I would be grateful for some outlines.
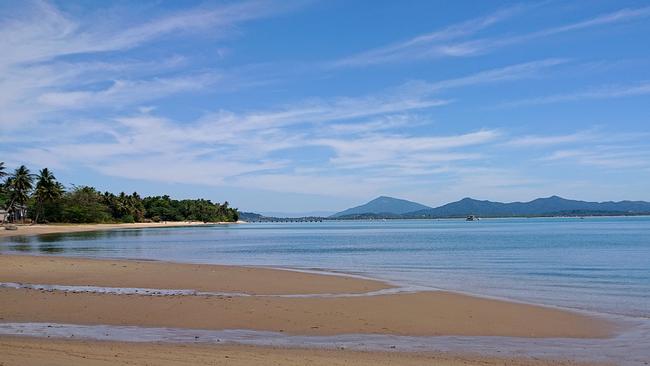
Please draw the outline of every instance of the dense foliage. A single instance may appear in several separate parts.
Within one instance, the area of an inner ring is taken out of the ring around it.
[[[38,175],[34,175],[24,166],[18,167],[12,174],[7,173],[4,164],[0,161],[0,207],[10,212],[10,217],[15,221],[22,221],[26,218],[41,223],[53,222],[68,223],[91,223],[167,221],[233,222],[238,220],[238,209],[230,208],[228,202],[221,204],[202,199],[175,200],[166,195],[142,198],[138,193],[127,194],[123,192],[117,195],[109,192],[102,193],[90,186],[74,186],[66,191],[62,184],[58,182],[52,172],[46,168],[41,170]]]

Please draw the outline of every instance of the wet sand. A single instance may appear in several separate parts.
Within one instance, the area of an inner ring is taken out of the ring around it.
[[[386,352],[364,352],[341,350],[290,349],[226,345],[215,346],[182,344],[184,345],[110,342],[99,342],[6,337],[0,339],[0,364],[4,366],[36,366],[44,365],[57,366],[80,365],[96,366],[113,365],[132,365],[139,366],[150,365],[171,366],[194,365],[263,366],[269,365],[300,366],[308,365],[315,366],[377,366],[388,365],[489,366],[503,365],[520,366],[568,366],[587,365],[574,362],[516,358],[497,358],[468,355],[434,354]]]
[[[362,293],[390,288],[392,286],[380,281],[360,279],[344,276],[323,275],[284,270],[235,266],[185,264],[151,261],[90,259],[42,256],[0,255],[0,282],[8,282],[57,285],[78,285],[112,287],[130,287],[164,289],[190,289],[202,291],[255,294],[313,294]]]
[[[0,288],[0,317],[3,322],[39,322],[44,323],[124,325],[217,330],[240,329],[271,331],[302,335],[370,334],[385,334],[427,336],[445,335],[474,336],[593,338],[608,337],[613,330],[607,323],[581,315],[553,309],[486,299],[444,292],[430,292],[362,297],[324,298],[306,298],[199,296],[170,296],[160,297],[136,295],[115,295],[91,293],[72,293]]]
[[[367,334],[385,334],[427,336],[443,335],[594,338],[608,337],[615,329],[608,322],[568,311],[439,291],[363,296],[324,297],[234,296],[206,296],[190,295],[156,296],[90,293],[0,288],[0,317],[2,322],[48,322],[57,323],[123,325],[201,329],[240,329],[272,331],[303,335]],[[45,283],[64,285],[80,284],[119,287],[182,288],[270,295],[329,293],[359,293],[390,287],[382,282],[346,277],[310,274],[281,270],[120,260],[97,260],[51,257],[2,255],[0,259],[0,282]]]

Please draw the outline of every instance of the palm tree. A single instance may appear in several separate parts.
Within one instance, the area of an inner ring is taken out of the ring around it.
[[[0,194],[2,194],[4,190],[5,185],[3,179],[8,174],[5,172],[6,166],[5,168],[4,162],[0,162]]]
[[[5,168],[4,162],[0,162],[0,194],[2,194],[4,189],[4,183],[3,178],[8,174],[5,172],[6,166]]]
[[[4,193],[5,189],[5,183],[3,179],[7,174],[5,171],[6,167],[5,168],[4,162],[0,162],[0,203],[4,204],[6,198]],[[1,222],[1,224],[4,224],[4,222],[6,218],[7,217],[3,215]],[[4,205],[0,207],[0,209],[5,209]]]
[[[5,184],[9,191],[10,197],[10,201],[9,208],[15,216],[17,208],[24,223],[25,210],[25,206],[29,198],[29,195],[33,188],[33,183],[34,177],[25,165],[21,165],[20,167],[15,169],[14,173],[8,178]]]
[[[63,187],[56,179],[52,173],[48,168],[44,168],[39,173],[34,195],[36,200],[37,207],[35,219],[35,222],[38,223],[39,217],[43,210],[45,203],[52,202],[60,198],[63,193]]]

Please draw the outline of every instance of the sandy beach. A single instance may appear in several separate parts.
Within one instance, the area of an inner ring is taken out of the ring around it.
[[[182,344],[184,345],[111,342],[103,342],[18,338],[0,338],[0,353],[3,358],[0,362],[3,366],[39,366],[44,365],[57,366],[80,365],[96,366],[111,365],[153,365],[168,366],[201,365],[256,366],[276,365],[291,366],[371,366],[394,365],[412,366],[421,365],[456,366],[494,366],[499,365],[522,366],[575,366],[588,364],[569,361],[511,358],[496,358],[471,355],[435,354],[387,352],[363,352],[343,350],[303,349],[291,349],[226,345],[215,346]]]
[[[201,291],[254,294],[312,294],[362,293],[390,288],[392,286],[380,281],[360,279],[345,276],[323,275],[299,272],[261,268],[214,265],[188,264],[130,260],[126,261],[70,258],[65,257],[0,255],[0,281],[10,282],[54,285],[58,284],[112,287],[132,287],[162,289],[191,289]]]
[[[244,295],[187,295],[155,296],[89,292],[50,291],[26,288],[0,288],[0,322],[32,322],[92,325],[121,325],[215,330],[236,329],[270,331],[301,335],[376,334],[431,336],[437,335],[587,338],[608,338],[617,330],[614,324],[573,312],[533,305],[477,297],[441,291],[363,295],[370,292],[391,289],[392,285],[376,280],[265,268],[171,263],[150,261],[89,259],[45,256],[0,255],[0,282],[25,284],[108,287],[114,288],[185,289],[218,293],[238,293]],[[347,364],[351,365],[392,364],[398,359],[400,364],[427,364],[434,360],[440,365],[475,364],[503,364],[505,359],[467,358],[461,356],[350,352],[327,350],[281,350],[261,347],[137,344],[53,340],[1,337],[0,353],[5,355],[4,364],[36,365],[45,360],[50,364],[68,364],[83,357],[83,364],[104,364],[108,362],[144,364],[150,360],[163,365],[197,364],[231,355],[228,364],[241,365],[266,364],[270,360],[279,364]],[[507,360],[512,365],[563,364],[555,361]],[[53,227],[50,232],[66,229],[74,231],[74,227]],[[95,230],[107,227],[94,225],[83,230]],[[341,296],[321,296],[334,293]],[[183,357],[176,356],[182,349]]]
[[[488,299],[441,291],[365,296],[321,297],[237,296],[160,296],[126,295],[2,288],[0,292],[0,316],[4,322],[47,322],[81,324],[129,325],[202,329],[246,329],[321,335],[361,333],[412,335],[482,335],[528,337],[606,337],[613,331],[609,324],[580,314],[538,306]],[[263,295],[342,293],[361,293],[390,287],[378,281],[271,269],[116,260],[98,260],[36,256],[4,256],[0,257],[0,282],[13,282],[34,284],[87,285],[118,287],[141,287],[167,289],[197,289],[219,292],[242,292]],[[130,309],[125,313],[114,309]]]
[[[129,223],[107,224],[45,224],[23,225],[17,225],[17,230],[6,230],[0,226],[0,238],[4,237],[26,235],[36,235],[62,233],[80,232],[105,230],[124,229],[158,228],[169,227],[198,226],[210,225],[219,223],[187,222],[173,222],[144,223]]]

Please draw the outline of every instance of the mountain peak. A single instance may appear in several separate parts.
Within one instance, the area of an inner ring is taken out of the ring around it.
[[[565,199],[561,197],[556,195],[553,195],[549,197],[546,199],[559,200],[565,200]]]
[[[529,202],[516,202],[506,203],[483,200],[475,200],[468,197],[436,208],[409,213],[411,217],[462,217],[470,215],[498,217],[521,216],[567,215],[578,215],[595,214],[650,213],[650,202],[590,202],[567,199],[554,195],[549,197],[535,199]]]
[[[375,201],[390,200],[397,200],[399,199],[388,196],[381,195],[370,201],[371,202]]]
[[[332,215],[331,217],[338,217],[351,215],[374,214],[399,215],[406,213],[420,210],[429,209],[430,207],[414,202],[406,200],[382,195],[362,205],[350,208]]]

